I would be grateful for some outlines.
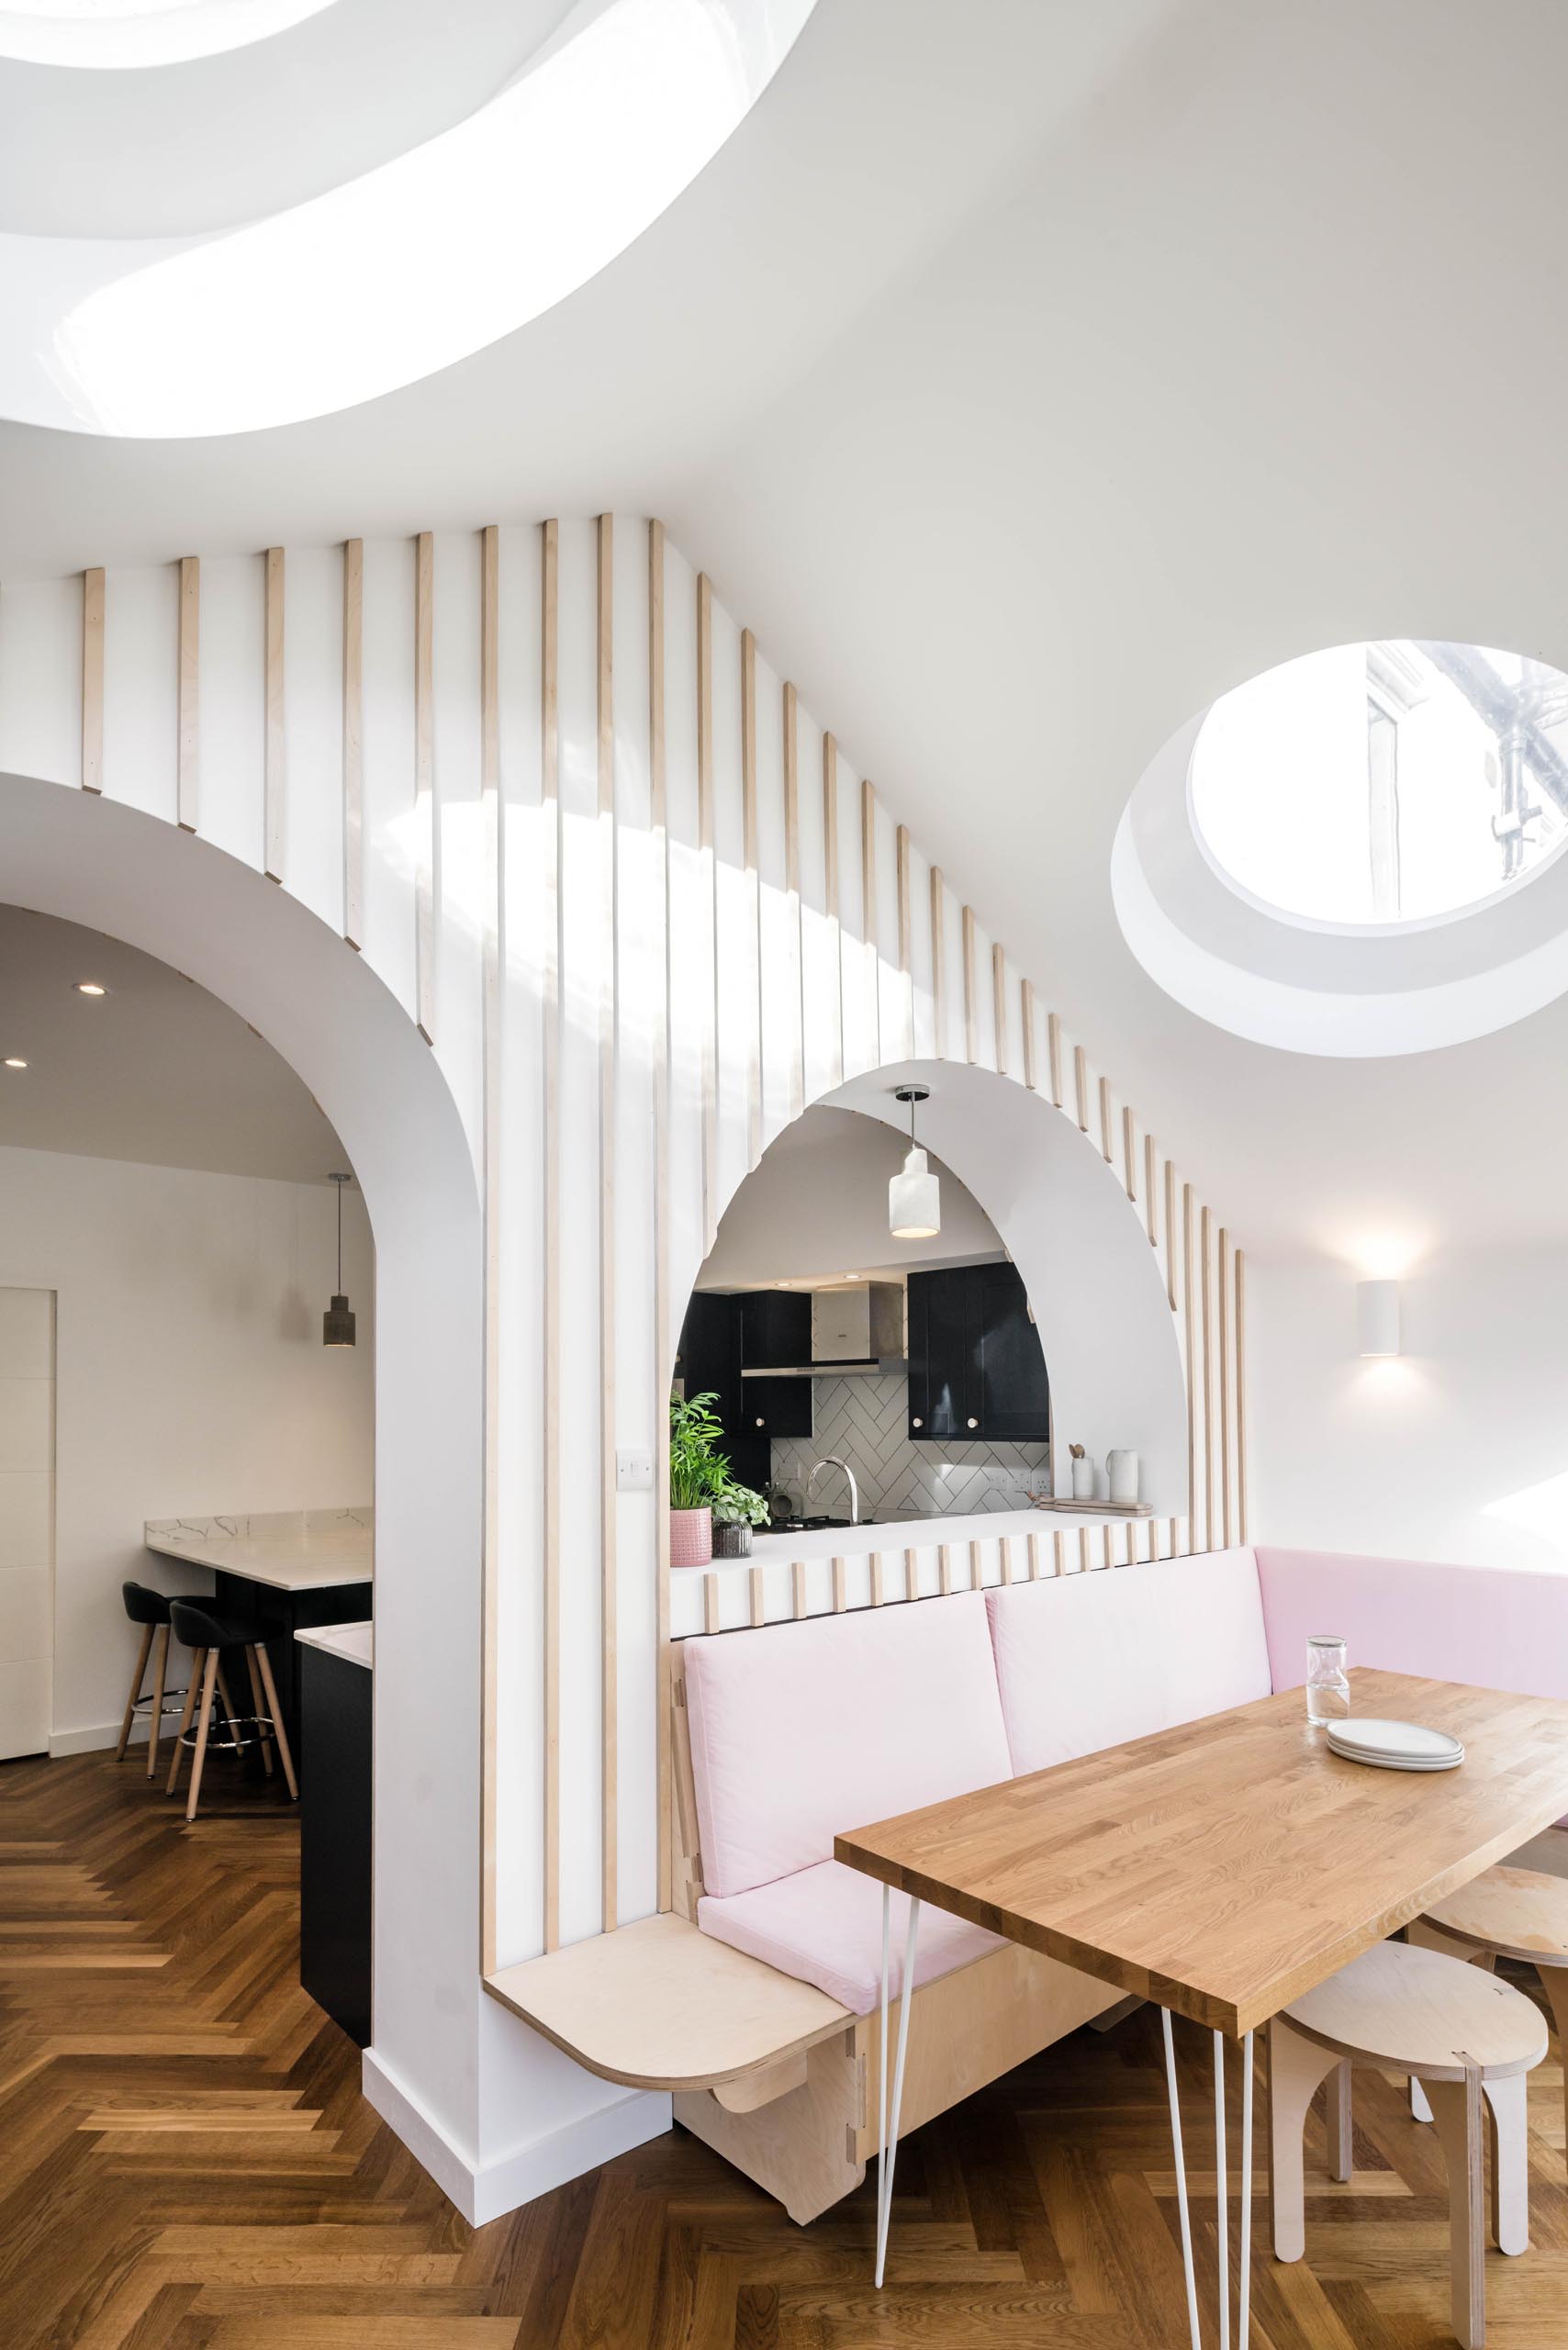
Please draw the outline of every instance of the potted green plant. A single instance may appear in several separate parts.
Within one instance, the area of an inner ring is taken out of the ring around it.
[[[752,1528],[767,1524],[768,1505],[763,1495],[726,1477],[726,1481],[712,1501],[712,1548],[714,1556],[724,1558],[743,1558],[752,1555]]]
[[[728,1464],[718,1448],[723,1433],[712,1392],[687,1398],[672,1393],[670,1401],[669,1502],[670,1566],[691,1567],[705,1565],[712,1556],[712,1504],[728,1481]]]

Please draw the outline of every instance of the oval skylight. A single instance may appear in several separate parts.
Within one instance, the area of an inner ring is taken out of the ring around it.
[[[0,235],[0,416],[42,427],[131,437],[185,438],[256,431],[333,412],[430,376],[537,318],[602,270],[676,200],[744,119],[793,45],[816,0],[579,0],[524,68],[487,105],[424,144],[290,209],[221,232],[152,239]]]
[[[1213,704],[1195,740],[1190,769],[1191,812],[1198,841],[1220,876],[1247,899],[1302,923],[1380,931],[1428,924],[1484,903],[1526,880],[1568,839],[1568,676],[1535,658],[1470,645],[1402,640],[1355,643],[1305,655],[1260,675]]]
[[[21,61],[88,69],[133,69],[186,62],[247,45],[288,28],[330,6],[332,0],[6,0],[0,6],[0,54]]]

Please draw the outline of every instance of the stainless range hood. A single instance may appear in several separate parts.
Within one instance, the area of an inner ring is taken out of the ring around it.
[[[795,1367],[743,1369],[741,1378],[907,1375],[908,1364],[904,1349],[905,1292],[898,1281],[858,1281],[823,1287],[812,1292],[812,1362]]]

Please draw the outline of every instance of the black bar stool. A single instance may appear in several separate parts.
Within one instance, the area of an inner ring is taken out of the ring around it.
[[[259,1740],[264,1770],[272,1775],[274,1741],[291,1798],[297,1799],[297,1784],[265,1645],[275,1627],[257,1620],[214,1614],[207,1606],[178,1598],[170,1603],[174,1634],[194,1652],[190,1680],[165,1792],[174,1793],[185,1751],[192,1751],[192,1775],[186,1813],[188,1822],[196,1818],[216,1691],[228,1719],[218,1745],[237,1754]],[[235,1709],[222,1669],[223,1654],[241,1650],[248,1666],[253,1711],[245,1716]],[[200,1686],[199,1715],[194,1731],[191,1723]]]
[[[141,1628],[141,1643],[129,1694],[115,1759],[123,1759],[137,1713],[150,1707],[147,1777],[155,1776],[161,1730],[164,1714],[174,1714],[187,1693],[185,1685],[170,1690],[165,1685],[170,1628],[171,1601],[164,1595],[129,1580],[121,1586],[128,1619]],[[155,1638],[154,1687],[150,1695],[141,1695],[141,1685]]]

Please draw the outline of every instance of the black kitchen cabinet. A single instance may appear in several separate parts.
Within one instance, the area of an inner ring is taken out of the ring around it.
[[[372,1906],[372,1670],[353,1660],[294,1643],[303,1662],[303,1722],[300,1746],[300,1979],[303,1987],[363,2049],[371,2040]]]
[[[1011,1264],[1002,1263],[910,1274],[909,1282],[909,1434],[913,1441],[1044,1443],[1048,1440],[1048,1382],[1039,1336],[1028,1315],[1027,1296],[1021,1278]]]
[[[775,1438],[811,1438],[812,1427],[811,1378],[763,1377],[747,1377],[743,1384],[745,1433],[770,1440]]]
[[[750,1370],[778,1370],[811,1364],[812,1357],[812,1297],[807,1291],[764,1290],[745,1294],[741,1300],[742,1362]]]
[[[742,1382],[742,1296],[696,1291],[691,1297],[682,1328],[676,1367],[687,1398],[711,1392],[724,1434],[723,1449],[734,1479],[755,1489],[765,1489],[770,1478],[769,1429],[756,1428],[756,1411],[748,1412],[745,1388],[757,1382]]]

